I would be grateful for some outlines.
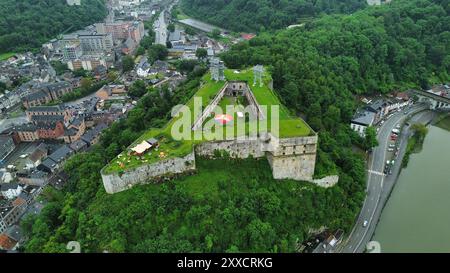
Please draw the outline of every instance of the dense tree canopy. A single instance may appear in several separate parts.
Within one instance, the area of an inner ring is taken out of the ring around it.
[[[95,22],[102,21],[106,14],[106,10],[104,1],[94,0],[82,0],[80,6],[68,6],[66,0],[42,0],[38,1],[34,0],[2,0],[0,3],[0,53],[12,51],[15,52],[40,48],[41,44],[46,42],[50,39],[55,38],[59,33],[74,31]]]
[[[205,20],[209,22],[234,31],[259,31],[262,27],[266,29],[277,29],[285,27],[291,24],[299,23],[302,19],[317,15],[321,13],[350,13],[366,6],[366,0],[231,0],[227,1],[219,0],[182,0],[181,5],[184,12],[201,20]]]

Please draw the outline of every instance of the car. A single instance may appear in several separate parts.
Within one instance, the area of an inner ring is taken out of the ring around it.
[[[396,127],[398,129],[400,129],[401,125],[399,124],[397,124]]]
[[[392,148],[388,148],[388,152],[393,152],[395,150]]]
[[[366,219],[363,223],[363,227],[367,227],[368,226],[368,222]]]
[[[395,148],[397,146],[395,144],[391,144],[390,143],[389,148]]]

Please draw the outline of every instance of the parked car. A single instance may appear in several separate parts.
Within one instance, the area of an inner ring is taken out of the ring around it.
[[[368,226],[368,222],[366,219],[363,223],[363,227],[367,227]]]

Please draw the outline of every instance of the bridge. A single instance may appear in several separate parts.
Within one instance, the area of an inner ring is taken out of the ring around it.
[[[416,95],[419,99],[419,103],[420,102],[428,103],[430,105],[430,109],[435,110],[450,110],[450,90],[445,91],[443,92],[447,92],[447,96],[442,96],[431,92],[425,91],[412,90],[412,93]]]

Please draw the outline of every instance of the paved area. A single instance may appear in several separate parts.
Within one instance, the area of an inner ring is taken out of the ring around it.
[[[388,155],[388,148],[390,141],[390,136],[392,131],[398,124],[404,122],[409,115],[414,115],[409,124],[419,120],[424,121],[430,118],[430,111],[421,112],[427,107],[421,105],[417,105],[412,107],[407,116],[403,111],[395,114],[381,126],[378,136],[379,146],[374,149],[368,163],[369,168],[367,176],[368,177],[367,188],[367,195],[361,211],[353,230],[343,245],[341,252],[353,253],[365,251],[366,245],[372,237],[384,206],[396,181],[401,168],[401,164],[406,147],[407,141],[410,134],[409,126],[405,126],[402,131],[399,141],[399,154],[392,169],[392,175],[385,176],[383,172],[386,160],[389,160]],[[417,116],[413,114],[420,112]],[[367,225],[363,226],[366,221]]]

